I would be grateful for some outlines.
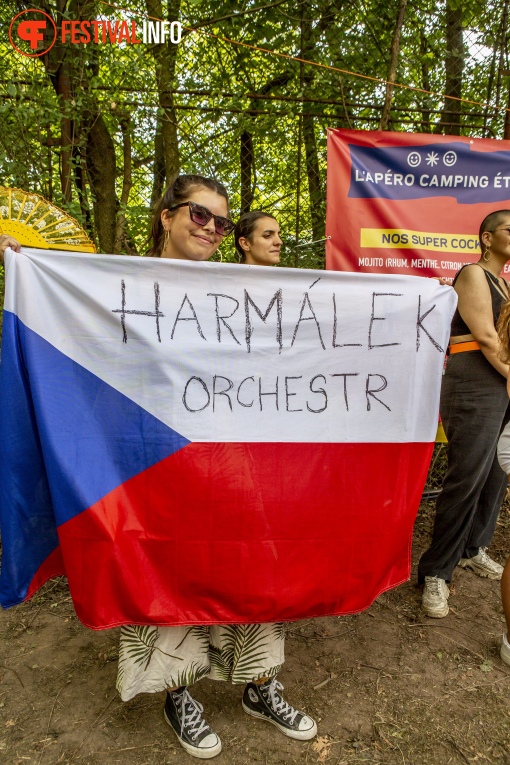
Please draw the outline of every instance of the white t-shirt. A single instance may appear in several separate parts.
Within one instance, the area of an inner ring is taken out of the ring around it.
[[[505,427],[498,442],[497,451],[499,463],[506,474],[510,476],[510,421]]]

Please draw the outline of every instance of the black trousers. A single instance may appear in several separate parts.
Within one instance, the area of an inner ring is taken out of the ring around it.
[[[441,389],[440,412],[448,441],[448,467],[441,494],[438,499],[431,545],[419,560],[418,581],[422,584],[425,576],[437,576],[449,582],[460,559],[474,557],[481,548],[490,544],[506,489],[507,477],[498,464],[496,451],[499,435],[510,418],[510,408],[505,379],[491,366],[480,351],[458,353],[449,357]]]

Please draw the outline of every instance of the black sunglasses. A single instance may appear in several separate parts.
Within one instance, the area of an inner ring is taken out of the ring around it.
[[[187,201],[168,208],[168,211],[173,211],[181,207],[189,206],[190,217],[193,222],[200,226],[204,226],[213,218],[216,233],[222,236],[227,236],[234,230],[235,226],[234,222],[227,218],[213,214],[210,210],[203,206],[191,201]]]

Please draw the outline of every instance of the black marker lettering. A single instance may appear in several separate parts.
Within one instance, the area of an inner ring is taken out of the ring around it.
[[[423,321],[436,307],[435,303],[428,311],[421,315],[421,294],[418,297],[418,312],[416,328],[417,328],[416,343],[416,350],[418,351],[420,347],[420,329],[423,330],[435,348],[441,353],[445,353],[445,350],[440,346],[423,325]]]
[[[192,376],[186,383],[182,399],[184,405],[186,409],[190,412],[197,412],[202,411],[209,406],[210,402],[210,394],[207,387],[206,383],[200,378],[196,376]],[[196,408],[189,407],[187,398],[188,394],[188,388],[192,381],[196,381],[201,384],[202,388],[205,392],[207,396],[207,401],[203,406]]]
[[[220,375],[214,375],[213,380],[213,413],[215,410],[215,397],[220,395],[226,397],[229,407],[232,412],[232,403],[230,397],[228,393],[233,387],[233,383],[230,379]],[[227,383],[227,387],[222,390],[216,390],[216,384],[217,380],[222,380]]]
[[[275,293],[267,308],[264,315],[254,302],[247,291],[244,291],[245,297],[245,337],[248,354],[251,352],[251,338],[254,330],[251,322],[250,311],[250,305],[252,305],[260,319],[265,323],[268,316],[276,302],[277,318],[276,337],[279,349],[279,353],[281,353],[283,344],[282,335],[282,290],[278,289]]]
[[[323,349],[325,350],[325,346],[322,337],[320,326],[311,303],[307,292],[305,291],[303,300],[301,305],[300,314],[298,321],[294,330],[293,339],[292,337],[291,347],[293,346],[295,341],[300,324],[303,321],[307,321],[314,320],[316,325],[320,342]],[[311,313],[311,316],[303,316],[305,305],[307,303]]]
[[[302,379],[302,375],[298,376],[285,376],[285,391],[286,407],[286,411],[291,412],[297,412],[304,411],[301,409],[289,409],[289,398],[298,394],[289,391],[288,384],[288,380],[298,379]]]
[[[232,317],[239,307],[239,301],[231,296],[219,293],[206,293],[210,296],[214,296],[215,300],[216,328],[217,339],[220,344],[221,342],[221,321],[230,333],[234,340],[238,345],[242,345],[236,337],[231,327],[227,322],[226,319]],[[231,313],[219,315],[218,298],[225,298],[234,302],[235,306]]]
[[[307,401],[307,407],[308,411],[315,413],[319,413],[323,411],[327,408],[328,400],[326,390],[323,388],[313,389],[313,384],[318,378],[322,378],[325,385],[326,381],[325,375],[319,374],[314,376],[310,382],[309,386],[312,393],[318,393],[324,395],[324,406],[318,409],[311,408]]]
[[[173,339],[177,324],[178,321],[192,321],[196,322],[197,330],[199,334],[202,339],[206,340],[206,339],[203,333],[194,308],[191,302],[186,294],[185,294],[174,323],[171,334],[171,339]],[[181,313],[183,309],[186,301],[193,315],[192,317],[181,317]]]
[[[337,333],[337,319],[336,296],[333,292],[333,312],[334,310],[333,319],[333,338],[332,345],[335,349],[335,347],[348,347],[361,346],[361,343],[346,343],[338,344],[336,343]]]
[[[278,389],[279,378],[276,376],[276,386],[275,391],[262,392],[262,380],[259,376],[259,398],[260,412],[263,409],[262,404],[262,396],[275,396],[276,406],[276,410],[279,410]]]
[[[380,392],[387,387],[387,379],[383,375],[377,374],[368,374],[366,381],[366,389],[367,411],[371,411],[371,404],[370,397],[372,397],[380,403],[389,411],[391,411],[390,407],[378,398],[374,393]],[[370,388],[370,381],[372,377],[378,377],[382,382],[381,387],[374,389]]]
[[[392,346],[401,345],[401,343],[395,342],[391,343],[377,344],[372,344],[372,335],[373,323],[376,321],[385,321],[387,317],[381,317],[375,316],[375,298],[381,296],[402,296],[402,293],[372,293],[372,309],[368,337],[368,348],[371,349],[377,347],[385,347]]]
[[[347,411],[349,411],[348,397],[347,388],[347,377],[358,376],[358,373],[339,373],[337,374],[331,374],[332,377],[343,377],[344,379],[343,387],[344,391],[344,399]]]
[[[122,331],[123,335],[123,343],[127,343],[127,332],[125,319],[126,315],[139,315],[152,317],[156,317],[156,330],[158,341],[161,342],[159,318],[165,316],[159,311],[160,301],[159,283],[155,282],[154,284],[155,306],[155,311],[126,310],[126,290],[124,280],[121,280],[121,309],[112,309],[112,312],[116,313],[120,313]]]
[[[254,381],[254,377],[253,376],[249,376],[249,377],[243,379],[239,385],[237,391],[237,400],[240,405],[249,409],[252,405],[253,407],[254,399],[252,399],[251,403],[246,403],[242,401],[241,400],[239,396],[242,387],[246,381],[250,380]]]

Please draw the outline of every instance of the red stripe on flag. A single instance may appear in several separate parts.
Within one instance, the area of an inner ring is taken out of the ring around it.
[[[66,569],[78,617],[90,628],[103,628],[125,623],[178,624],[238,623],[293,620],[307,617],[358,612],[369,606],[380,593],[409,579],[412,532],[433,445],[421,443],[359,444],[255,443],[193,443],[118,487],[98,503],[58,528]]]

